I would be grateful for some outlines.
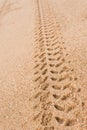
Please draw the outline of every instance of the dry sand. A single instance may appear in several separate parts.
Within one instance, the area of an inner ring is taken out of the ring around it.
[[[0,130],[87,130],[87,1],[85,0],[0,0]]]

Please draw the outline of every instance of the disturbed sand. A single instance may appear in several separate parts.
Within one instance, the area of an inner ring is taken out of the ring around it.
[[[85,0],[0,0],[0,130],[87,130],[87,1]]]

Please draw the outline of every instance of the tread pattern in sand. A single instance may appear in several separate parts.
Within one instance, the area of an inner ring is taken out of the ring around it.
[[[49,4],[47,1],[42,1],[36,0],[36,22],[35,43],[35,50],[34,59],[35,63],[34,72],[35,94],[33,98],[34,104],[33,110],[34,112],[34,116],[33,121],[35,122],[36,126],[35,130],[56,130],[65,128],[69,127],[75,129],[75,126],[78,125],[79,112],[83,109],[82,108],[81,102],[79,101],[78,94],[80,89],[79,88],[75,83],[77,79],[76,74],[75,76],[74,68],[71,68],[70,63],[70,59],[68,62],[68,54],[66,53],[66,49],[65,47],[63,38],[60,30],[60,26],[59,26],[53,13],[52,9],[50,9]],[[79,109],[79,105],[80,107],[81,109]]]

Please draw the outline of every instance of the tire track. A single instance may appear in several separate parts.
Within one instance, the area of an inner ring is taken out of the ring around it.
[[[70,59],[68,62],[68,55],[65,50],[64,42],[61,34],[59,25],[58,25],[54,16],[53,11],[49,6],[49,2],[48,4],[47,1],[42,1],[36,0],[36,22],[35,43],[35,52],[34,59],[35,63],[34,72],[35,94],[32,100],[33,100],[34,104],[33,110],[34,112],[34,116],[33,120],[35,121],[36,126],[35,130],[56,130],[66,128],[68,127],[74,129],[79,125],[79,117],[80,119],[79,113],[83,110],[83,106],[80,100],[79,99],[79,94],[81,90],[76,84],[77,78],[75,74],[74,68],[71,68],[70,63]]]
[[[15,11],[20,9],[20,8],[19,6],[18,8],[16,4],[18,3],[11,2],[8,0],[4,0],[0,8],[0,19],[5,15],[10,12]]]

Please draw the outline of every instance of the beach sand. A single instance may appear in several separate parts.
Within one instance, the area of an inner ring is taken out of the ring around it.
[[[20,0],[22,1],[15,0],[1,0],[0,3],[0,130],[87,130],[87,1],[85,0]]]

